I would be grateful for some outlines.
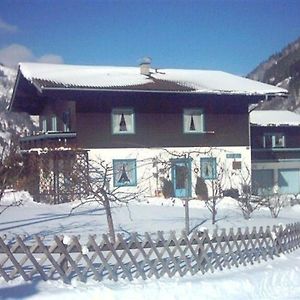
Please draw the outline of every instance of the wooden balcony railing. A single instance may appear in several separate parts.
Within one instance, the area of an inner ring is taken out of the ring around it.
[[[75,145],[76,136],[76,132],[58,132],[51,131],[47,132],[36,132],[30,135],[25,136],[20,138],[20,144],[21,150],[29,150],[33,148],[45,148],[47,147],[51,148],[56,147],[54,148],[61,147],[70,147]]]

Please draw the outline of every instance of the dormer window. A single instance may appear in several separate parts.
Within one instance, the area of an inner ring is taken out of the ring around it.
[[[113,109],[112,114],[112,133],[115,134],[135,134],[134,113],[133,109],[121,108],[116,108],[118,109]]]
[[[268,134],[264,134],[263,139],[263,144],[264,148],[281,148],[285,147],[285,137],[283,133],[266,133]]]
[[[204,123],[203,110],[201,109],[184,109],[183,117],[183,121],[184,133],[188,133],[191,134],[196,133],[200,133],[204,132]]]

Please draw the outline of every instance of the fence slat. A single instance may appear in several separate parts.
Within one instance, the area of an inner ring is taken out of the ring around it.
[[[95,267],[94,266],[92,262],[89,258],[87,254],[82,254],[82,256],[86,263],[88,268],[83,270],[82,275],[85,279],[86,277],[86,275],[89,269],[91,269],[94,275],[94,277],[95,279],[100,281],[101,279],[101,277],[99,273]],[[81,246],[79,242],[77,237],[75,235],[73,238],[73,242],[75,243],[79,250],[81,247]]]
[[[43,269],[36,260],[31,252],[24,244],[22,240],[18,235],[16,238],[16,239],[22,249],[28,258],[33,264],[36,269],[37,270],[44,281],[47,281],[47,276],[43,270]],[[36,246],[38,245],[33,245]]]
[[[55,260],[52,255],[48,249],[42,242],[39,236],[36,236],[36,240],[44,253],[47,257],[47,259],[51,262],[53,266],[65,283],[69,283],[70,281],[65,274],[65,273],[60,266]],[[51,277],[49,274],[49,278]]]
[[[113,255],[117,261],[118,265],[116,263],[116,266],[119,266],[123,271],[127,278],[131,281],[133,280],[130,270],[128,270],[126,266],[125,266],[120,258],[117,253],[115,248],[114,247],[110,242],[107,235],[104,234],[103,237],[103,239],[106,243]]]
[[[162,277],[166,272],[171,279],[171,273],[169,269],[166,265],[166,264],[163,259],[157,248],[154,244],[148,232],[146,232],[145,235],[146,240],[148,241],[156,256],[156,260],[155,264],[157,267],[157,263],[160,262],[162,269],[160,273],[160,277]]]
[[[143,280],[146,280],[146,275],[145,277],[144,271],[140,266],[136,259],[131,252],[131,251],[128,247],[126,242],[124,240],[121,234],[119,234],[117,235],[119,242],[120,240],[120,245],[124,247],[124,249],[130,258],[133,263],[133,264],[136,268],[137,273],[141,276]]]
[[[58,236],[54,236],[54,239],[57,244],[58,248],[62,251],[61,252],[65,257],[70,264],[72,269],[76,272],[81,281],[84,281],[84,278],[83,278],[81,273],[79,269],[74,261],[67,250],[67,249]],[[68,277],[68,270],[65,272],[67,277]]]
[[[158,234],[159,239],[162,241],[165,246],[165,248],[170,258],[174,265],[174,269],[172,273],[172,271],[170,271],[171,275],[172,278],[176,273],[177,271],[181,277],[185,274],[181,269],[180,265],[178,261],[179,259],[176,258],[174,254],[176,253],[177,249],[175,246],[173,250],[170,249],[170,244],[172,240],[172,236],[170,235],[168,240],[165,240],[164,236],[162,231],[159,231]]]
[[[17,236],[15,237],[17,242],[14,244],[18,247],[14,248],[17,249],[19,246],[25,254],[21,260],[20,259],[19,263],[22,267],[29,258],[30,257],[26,254],[26,250],[28,253],[32,253],[39,247],[37,243],[31,246],[29,249],[23,244],[23,247],[21,247],[19,240],[23,241],[22,240],[20,236]],[[12,272],[11,272],[10,276],[13,277],[17,274],[18,270],[16,269]],[[29,274],[29,278],[32,278],[31,271]],[[32,269],[36,272],[39,271],[36,269]],[[11,251],[12,253],[15,251]]]
[[[93,237],[89,236],[89,239],[95,250],[101,261],[110,275],[113,280],[116,281],[118,280],[117,275],[113,270],[112,266],[109,265],[106,259],[102,253],[99,246],[96,243]]]
[[[9,248],[4,242],[0,236],[0,245],[13,264],[14,266],[18,271],[25,281],[28,281],[29,279],[28,275],[25,272],[22,267],[18,262],[14,256],[11,252]],[[10,277],[10,279],[13,279],[13,277]]]
[[[145,239],[142,245],[140,243],[138,240],[137,235],[137,233],[133,233],[132,236],[132,241],[136,244],[138,249],[144,258],[150,269],[150,271],[148,275],[149,279],[154,273],[154,275],[158,280],[160,277],[156,268],[156,264],[155,261],[151,261],[149,257],[150,257],[151,253],[149,250],[148,255],[146,253],[143,246],[148,242],[148,239]],[[151,249],[152,251],[152,248]]]

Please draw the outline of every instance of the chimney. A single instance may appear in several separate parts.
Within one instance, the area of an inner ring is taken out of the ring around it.
[[[143,75],[149,76],[150,74],[150,68],[152,59],[149,57],[145,57],[141,60],[140,67],[140,73]]]

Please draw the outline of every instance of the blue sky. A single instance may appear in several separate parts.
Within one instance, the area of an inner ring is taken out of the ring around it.
[[[145,56],[150,56],[155,67],[218,69],[244,76],[261,62],[300,36],[300,0],[231,0],[191,1],[125,0],[121,1],[63,0],[0,0],[0,61],[8,65],[14,65],[19,61],[61,62],[71,64],[117,65],[132,66],[138,65],[140,59]]]

